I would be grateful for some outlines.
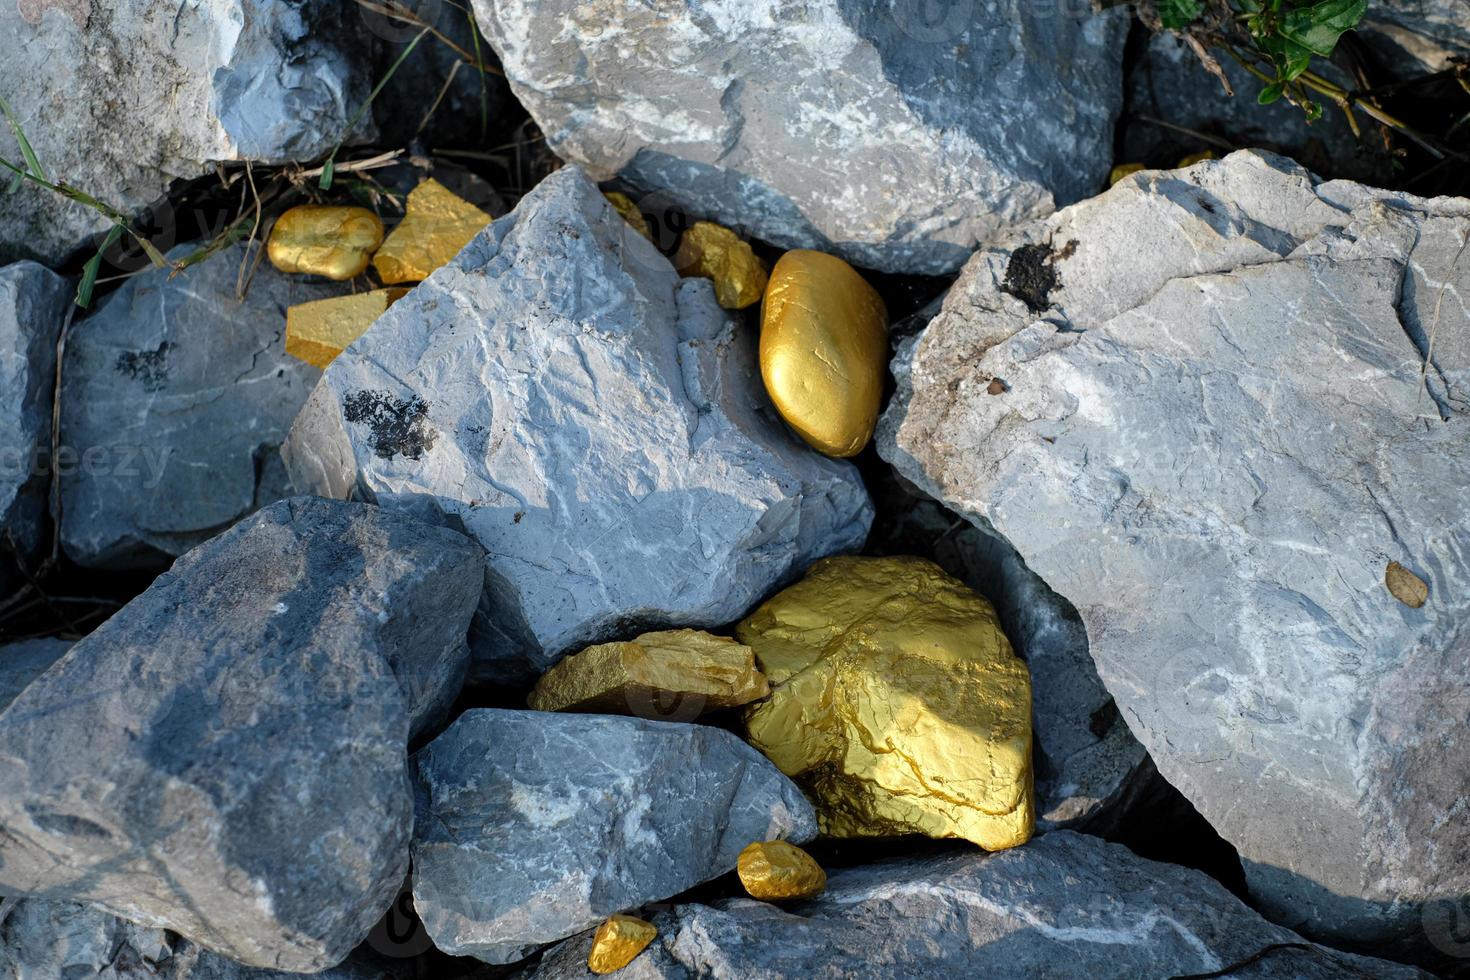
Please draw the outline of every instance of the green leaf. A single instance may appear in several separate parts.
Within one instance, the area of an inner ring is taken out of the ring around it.
[[[75,298],[76,305],[84,309],[89,308],[104,253],[120,239],[124,232],[124,227],[120,224],[114,224],[96,253],[88,260],[83,269],[83,274]]]
[[[1200,17],[1204,10],[1202,0],[1161,0],[1159,7],[1160,16],[1164,27],[1171,30],[1177,30],[1186,27]]]
[[[1331,55],[1341,35],[1357,26],[1367,10],[1368,0],[1322,0],[1309,6],[1288,11],[1282,18],[1279,29],[1282,36],[1315,54],[1324,57]]]
[[[23,158],[29,171],[35,176],[43,181],[47,180],[46,174],[25,135],[19,123],[7,102],[0,96],[0,111],[4,116],[17,141]]]
[[[1282,97],[1284,90],[1284,85],[1280,83],[1273,83],[1262,88],[1258,96],[1258,104],[1265,105],[1271,104],[1277,101]]]
[[[330,189],[332,185],[334,174],[334,157],[329,157],[324,164],[322,173],[319,180],[319,188],[325,191]]]

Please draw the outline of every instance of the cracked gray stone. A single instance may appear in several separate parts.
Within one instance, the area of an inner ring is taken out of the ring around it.
[[[364,938],[398,893],[407,871],[413,812],[407,749],[411,731],[430,724],[452,699],[467,665],[465,637],[478,593],[480,550],[461,535],[361,504],[304,498],[281,501],[188,554],[21,693],[0,716],[0,894],[89,902],[138,923],[168,929],[250,966],[312,972],[336,965]]]
[[[891,272],[942,274],[958,269],[975,246],[1000,229],[1088,196],[1102,186],[1111,166],[1113,125],[1121,103],[1120,64],[1128,20],[1121,10],[1095,15],[1088,4],[878,2],[874,0],[821,0],[795,5],[773,0],[711,0],[642,5],[603,0],[474,0],[480,27],[500,57],[512,90],[537,121],[556,154],[604,179],[617,175],[644,192],[640,204],[670,245],[688,216],[713,220],[780,246],[831,251],[856,264]]]
[[[1260,958],[1221,974],[1242,980],[1344,980],[1368,977],[1397,980],[1428,977],[1414,968],[1305,943],[1297,934],[1268,922],[1199,871],[1141,859],[1122,846],[1063,830],[1045,835],[1021,847],[993,854],[947,851],[830,872],[827,890],[815,899],[778,905],[731,897],[708,905],[682,903],[651,916],[660,933],[651,946],[617,975],[632,980],[667,980],[759,978],[766,980],[835,980],[846,977],[882,977],[894,980],[971,980],[976,977],[1079,978],[1129,980],[1213,973],[1262,953]],[[558,945],[522,975],[523,980],[567,980],[586,977],[591,932]]]
[[[50,638],[43,638],[17,642],[0,646],[0,713],[4,710],[23,690],[65,654],[73,645],[72,641]]]
[[[613,716],[484,709],[468,711],[413,759],[420,783],[413,855],[415,907],[436,947],[451,954],[473,956],[490,963],[509,963],[630,907],[661,900],[734,869],[739,852],[751,842],[781,838],[802,844],[816,835],[815,812],[796,786],[755,750],[729,731],[705,726]]]
[[[289,492],[289,483],[277,450],[321,371],[285,353],[285,307],[344,293],[343,284],[318,284],[280,273],[262,260],[243,303],[235,298],[241,261],[254,261],[254,248],[237,244],[173,277],[168,269],[153,269],[128,280],[71,330],[65,352],[60,439],[67,454],[61,480],[61,544],[68,557],[82,566],[110,569],[167,567],[169,560]],[[185,245],[169,254],[178,258],[197,246]]]
[[[369,90],[368,68],[338,46],[345,35],[346,6],[331,0],[218,0],[208,3],[119,3],[96,0],[17,0],[0,4],[0,86],[50,180],[61,179],[128,214],[144,209],[163,197],[173,179],[201,177],[217,162],[242,161],[281,163],[323,156],[347,134],[347,124]],[[86,237],[110,227],[110,219],[28,182],[0,208],[0,261],[29,257],[54,265],[78,248]],[[193,215],[177,213],[165,202],[154,215],[163,228],[160,248],[196,232]],[[20,162],[19,146],[8,127],[0,127],[0,156]]]
[[[57,339],[72,295],[68,281],[33,262],[18,262],[0,268],[0,601],[24,581],[15,564],[30,568],[46,543],[48,475],[46,462],[50,450]]]
[[[1268,916],[1345,944],[1401,944],[1407,956],[1441,945],[1423,917],[1470,894],[1470,822],[1451,818],[1470,796],[1470,689],[1462,683],[1470,630],[1470,313],[1465,304],[1470,201],[1420,199],[1341,181],[1321,183],[1283,158],[1245,152],[1183,171],[1135,174],[1095,200],[1068,209],[975,256],[936,318],[893,362],[899,388],[879,427],[879,452],[927,493],[1006,535],[1032,569],[1080,611],[1102,679],[1161,772],[1240,853],[1253,895]],[[1422,610],[1403,604],[1384,587],[1387,563],[1399,561],[1429,584]]]
[[[652,628],[717,626],[736,620],[764,595],[823,555],[860,548],[872,519],[872,506],[853,466],[817,455],[784,428],[765,395],[754,356],[754,335],[718,307],[709,280],[681,280],[667,260],[626,224],[582,171],[566,167],[539,183],[512,213],[494,222],[448,264],[398,302],[329,367],[294,425],[282,453],[297,489],[334,497],[355,496],[462,527],[486,548],[485,591],[473,641],[477,676],[500,679],[539,675],[566,652]]]
[[[1470,56],[1470,4],[1463,0],[1372,0],[1357,33],[1400,76],[1411,77],[1448,68],[1452,59]]]

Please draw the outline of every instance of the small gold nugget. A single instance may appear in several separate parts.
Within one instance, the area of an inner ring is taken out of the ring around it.
[[[383,241],[384,226],[378,216],[366,208],[333,206],[301,205],[287,210],[277,220],[270,235],[267,250],[269,259],[276,268],[287,273],[312,274],[335,280],[347,280],[364,273],[372,254]]]
[[[595,974],[607,974],[621,969],[629,964],[650,944],[657,934],[657,929],[653,924],[642,919],[617,913],[605,920],[596,931],[588,958],[588,969]]]
[[[738,875],[748,894],[757,899],[773,901],[814,897],[826,888],[826,875],[818,863],[804,850],[785,841],[774,840],[752,843],[743,849],[737,860]]]
[[[364,293],[330,298],[295,305],[287,309],[286,353],[322,369],[363,334],[390,305],[409,291],[403,288],[385,288]]]
[[[404,218],[388,236],[374,258],[374,265],[385,284],[421,281],[454,258],[471,240],[493,220],[492,216],[456,195],[433,178],[425,180],[408,194]]]
[[[726,309],[743,309],[759,301],[767,286],[768,272],[765,262],[755,255],[749,244],[729,229],[711,222],[699,221],[683,233],[673,263],[683,277],[707,277],[714,282],[717,302]]]

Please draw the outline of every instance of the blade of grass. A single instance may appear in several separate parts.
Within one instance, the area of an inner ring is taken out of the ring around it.
[[[104,253],[119,241],[126,229],[121,224],[114,224],[98,249],[85,265],[75,298],[76,305],[84,309],[89,309]]]
[[[31,173],[42,180],[47,180],[46,174],[25,135],[22,128],[7,102],[0,96],[0,111],[4,116],[19,145],[22,156]]]
[[[430,33],[430,28],[424,27],[408,44],[374,87],[349,122],[344,134],[350,135],[356,128],[377,97],[399,68],[422,40]],[[336,156],[343,144],[339,141],[330,154],[324,164],[319,186],[323,190],[330,189],[334,174]]]

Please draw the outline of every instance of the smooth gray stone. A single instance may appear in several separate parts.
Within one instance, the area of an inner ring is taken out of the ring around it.
[[[1470,696],[1463,669],[1470,641],[1470,313],[1462,301],[1469,274],[1470,200],[1422,200],[1341,181],[1321,183],[1283,158],[1245,152],[1183,171],[1142,173],[975,256],[934,321],[894,359],[898,390],[879,426],[879,452],[927,493],[1004,534],[1033,570],[1080,611],[1102,679],[1162,773],[1240,853],[1253,894],[1267,915],[1345,944],[1402,943],[1406,956],[1440,945],[1421,915],[1470,895],[1470,822],[1453,818],[1470,796]],[[1429,583],[1422,610],[1401,603],[1384,585],[1391,560]]]
[[[44,638],[13,643],[0,646],[0,713],[4,710],[24,689],[58,660],[74,645],[73,641],[50,638]]]
[[[251,966],[310,971],[336,965],[364,937],[397,893],[407,870],[413,806],[406,751],[412,723],[427,723],[452,697],[466,665],[465,635],[478,589],[479,550],[461,535],[363,505],[313,499],[281,501],[188,554],[24,691],[0,716],[0,894],[91,902],[136,922],[169,929]]]
[[[1470,3],[1465,0],[1372,0],[1357,33],[1401,77],[1411,77],[1448,68],[1453,58],[1470,56]]]
[[[164,568],[172,558],[225,529],[249,513],[289,493],[289,483],[276,451],[321,371],[285,353],[285,310],[288,305],[343,294],[344,284],[318,284],[282,274],[263,259],[243,303],[235,297],[241,261],[254,261],[254,248],[238,244],[173,277],[168,269],[154,269],[132,278],[73,327],[66,346],[62,393],[61,540],[67,556],[80,565],[107,569]],[[177,247],[170,257],[188,254],[197,244]]]
[[[821,555],[860,548],[872,519],[871,504],[853,465],[814,453],[784,428],[767,400],[754,358],[754,334],[717,307],[709,280],[681,280],[668,261],[617,214],[583,172],[569,166],[547,178],[446,265],[397,303],[330,366],[299,416],[282,451],[297,490],[335,497],[355,496],[460,524],[486,548],[485,593],[473,643],[478,675],[496,677],[538,675],[568,651],[649,628],[726,625]]]
[[[779,905],[732,897],[709,905],[679,904],[654,916],[659,938],[617,976],[637,980],[739,980],[834,980],[847,977],[882,977],[894,980],[971,980],[976,977],[1013,977],[1031,980],[1132,980],[1212,973],[1268,950],[1261,958],[1223,974],[1241,980],[1405,980],[1428,977],[1412,968],[1308,944],[1290,930],[1268,923],[1204,873],[1140,858],[1124,847],[1064,830],[1046,835],[1021,847],[989,855],[972,851],[902,859],[832,872],[826,891],[816,899]],[[590,932],[559,945],[523,975],[528,980],[585,978]]]
[[[1121,104],[1120,67],[1128,16],[1119,10],[1096,15],[1089,3],[972,2],[930,3],[919,0],[820,0],[795,5],[778,0],[708,0],[633,6],[616,0],[474,0],[480,28],[500,56],[512,90],[537,121],[556,154],[606,180],[616,174],[644,192],[640,203],[667,242],[692,218],[707,218],[786,248],[818,248],[882,271],[939,274],[956,271],[977,244],[1004,227],[1088,196],[1102,186],[1111,166],[1113,126]]]
[[[128,214],[162,199],[172,180],[205,175],[215,162],[244,161],[278,163],[322,157],[346,135],[348,123],[371,85],[366,60],[353,58],[351,46],[340,48],[348,6],[335,0],[220,0],[208,3],[123,3],[98,0],[22,0],[0,3],[0,90],[16,115],[48,178],[63,181]],[[56,264],[112,222],[96,212],[28,182],[0,208],[0,261],[23,257]],[[164,204],[155,213],[164,227],[161,248],[196,232],[196,216]],[[18,145],[8,126],[0,126],[0,157],[21,162]]]
[[[415,906],[431,939],[443,951],[496,963],[509,963],[627,908],[664,899],[733,869],[740,851],[751,842],[780,838],[803,844],[817,834],[814,810],[795,785],[754,749],[728,731],[705,726],[613,716],[482,709],[469,711],[414,758],[419,784],[413,859]]]
[[[34,262],[18,262],[0,268],[0,602],[23,580],[14,564],[18,562],[30,567],[46,540],[47,495],[57,339],[72,297],[68,281]]]

